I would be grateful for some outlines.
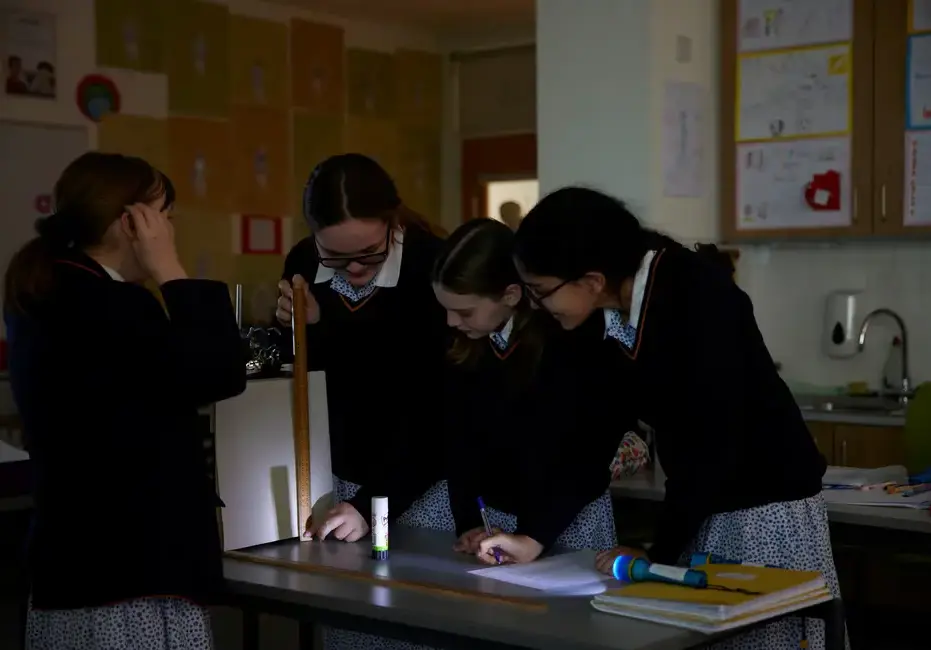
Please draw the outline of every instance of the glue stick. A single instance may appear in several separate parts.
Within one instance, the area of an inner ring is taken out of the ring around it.
[[[372,556],[374,560],[384,560],[388,559],[389,551],[389,522],[388,501],[388,497],[373,497],[371,501],[371,522]]]

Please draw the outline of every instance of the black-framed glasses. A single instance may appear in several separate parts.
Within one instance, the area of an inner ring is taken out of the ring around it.
[[[324,257],[321,253],[320,245],[314,236],[314,243],[318,258],[318,262],[324,267],[336,269],[346,269],[350,264],[355,263],[364,266],[376,266],[385,262],[389,254],[392,233],[392,229],[388,228],[383,251],[354,256]]]
[[[551,297],[567,285],[574,281],[572,278],[567,280],[564,280],[551,289],[543,293],[536,293],[530,286],[525,283],[523,286],[530,301],[539,307],[545,309],[544,301]]]

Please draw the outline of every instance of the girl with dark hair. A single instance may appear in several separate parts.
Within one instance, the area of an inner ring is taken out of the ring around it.
[[[676,564],[692,552],[713,553],[738,561],[822,572],[835,597],[839,595],[820,480],[826,468],[791,393],[779,375],[754,318],[751,300],[716,263],[641,225],[622,202],[594,190],[571,187],[549,194],[526,216],[516,235],[517,266],[533,300],[568,330],[578,329],[602,344],[595,366],[602,377],[621,377],[633,415],[653,428],[667,481],[664,508],[648,556],[657,563]],[[762,649],[796,647],[806,637],[813,648],[824,645],[823,622],[786,619],[739,638],[726,647]],[[599,567],[610,573],[615,556],[638,551],[621,548],[600,555]]]
[[[616,544],[611,498],[607,491],[610,480],[609,466],[621,436],[602,436],[599,430],[610,423],[597,398],[598,387],[575,361],[581,353],[574,334],[562,332],[532,309],[523,293],[513,259],[513,232],[503,223],[489,219],[474,219],[452,233],[437,259],[433,272],[434,293],[447,312],[447,323],[458,332],[449,354],[447,421],[449,499],[459,536],[455,549],[476,555],[483,562],[530,562],[555,544],[568,548],[608,550]],[[488,537],[479,508],[479,498],[485,499],[490,525],[503,531]]]
[[[3,309],[9,335],[11,383],[35,473],[35,512],[28,552],[31,599],[27,623],[27,648],[34,650],[210,650],[212,643],[207,605],[222,588],[221,552],[215,508],[221,505],[209,476],[196,409],[245,390],[245,359],[227,287],[219,282],[189,279],[178,259],[169,213],[175,193],[168,178],[141,159],[94,152],[79,157],[64,170],[54,189],[55,213],[37,222],[38,235],[14,256],[5,274]],[[140,283],[148,279],[158,283],[165,307]]]
[[[313,234],[298,243],[287,256],[276,316],[282,327],[290,328],[293,284],[302,284],[306,301],[308,364],[312,370],[326,370],[331,452],[337,506],[321,521],[308,522],[307,536],[355,542],[368,534],[372,496],[388,496],[391,516],[404,525],[453,530],[442,466],[433,450],[440,444],[439,427],[442,421],[442,372],[447,336],[443,313],[431,292],[430,273],[442,240],[433,234],[423,218],[405,207],[390,176],[376,161],[359,154],[343,154],[323,161],[312,171],[304,192],[304,216]],[[343,630],[327,630],[327,648],[382,647],[386,641]]]

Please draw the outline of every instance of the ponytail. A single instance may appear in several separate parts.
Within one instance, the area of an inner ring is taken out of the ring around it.
[[[11,313],[26,314],[39,303],[52,289],[54,285],[53,267],[56,259],[76,243],[75,238],[70,232],[70,226],[76,221],[61,213],[55,213],[49,216],[38,219],[35,224],[35,229],[38,234],[15,253],[9,264],[5,274],[3,308]]]

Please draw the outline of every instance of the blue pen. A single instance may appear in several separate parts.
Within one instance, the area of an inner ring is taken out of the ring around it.
[[[493,532],[487,517],[484,501],[483,501],[482,497],[478,497],[478,504],[481,516],[486,532],[489,537],[493,536]],[[492,550],[497,564],[501,564],[500,550],[495,546]]]

